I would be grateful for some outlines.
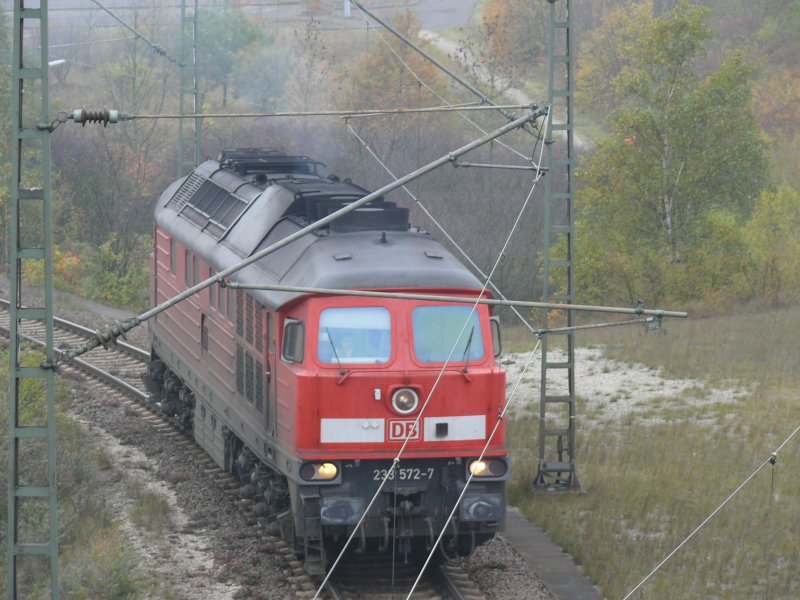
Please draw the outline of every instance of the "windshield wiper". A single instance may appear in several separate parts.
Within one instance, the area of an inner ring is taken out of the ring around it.
[[[339,374],[343,376],[346,373],[343,367],[337,351],[334,343],[333,338],[328,328],[325,328],[326,334],[327,332],[329,342],[333,352],[334,356],[339,367]]]
[[[469,354],[471,347],[474,332],[475,328],[473,324],[465,346],[464,351],[462,355],[462,361],[464,361],[463,373],[467,374],[468,370],[468,364]]]

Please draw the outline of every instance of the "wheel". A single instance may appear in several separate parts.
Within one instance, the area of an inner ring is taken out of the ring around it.
[[[224,469],[226,473],[233,475],[235,468],[236,440],[234,436],[228,435],[224,444]]]

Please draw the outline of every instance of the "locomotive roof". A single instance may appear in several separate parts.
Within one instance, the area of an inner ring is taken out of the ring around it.
[[[189,175],[175,182],[163,192],[155,207],[156,224],[204,259],[218,271],[234,266],[244,259],[338,209],[367,195],[367,191],[349,181],[322,177],[317,171],[319,163],[305,156],[289,156],[274,150],[249,149],[225,150],[217,159],[204,162]],[[401,288],[468,289],[481,288],[480,282],[448,251],[428,234],[408,227],[408,210],[379,198],[372,202],[266,256],[232,275],[232,281],[252,283],[352,289],[394,289]],[[249,290],[263,304],[276,309],[303,294],[262,290]]]

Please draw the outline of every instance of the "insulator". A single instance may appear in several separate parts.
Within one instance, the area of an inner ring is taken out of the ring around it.
[[[106,109],[98,110],[74,109],[71,120],[84,126],[87,122],[94,123],[102,122],[104,127],[106,127],[108,123],[117,123],[119,120],[119,111]]]

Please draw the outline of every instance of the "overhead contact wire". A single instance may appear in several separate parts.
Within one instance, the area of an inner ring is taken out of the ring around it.
[[[479,275],[482,279],[487,277],[482,270],[471,258],[466,252],[455,240],[415,194],[414,195],[406,185],[401,187],[418,206],[459,253]],[[397,180],[396,176],[380,157],[375,152],[369,144],[357,133],[353,127],[347,124],[349,130],[369,153],[378,163],[393,179]],[[514,313],[531,332],[535,334],[535,329],[519,311],[516,307],[512,306],[511,309]],[[490,284],[493,291],[503,300],[508,300],[504,295],[493,282]],[[542,172],[538,169],[535,175],[535,180],[540,179]],[[549,114],[549,106],[547,109]]]
[[[490,105],[497,110],[510,121],[514,120],[515,116],[507,112],[503,107],[498,105],[482,91],[462,78],[439,62],[413,42],[398,31],[390,24],[384,21],[364,7],[358,0],[350,0],[354,4],[363,12],[431,63],[453,80],[468,90],[480,99],[482,103]],[[523,126],[524,130],[529,131]]]
[[[411,439],[411,432],[417,431],[422,417],[431,401],[445,373],[475,311],[504,255],[506,249],[532,197],[538,178],[533,183],[512,227],[505,241],[497,259],[477,296],[453,345],[425,399],[410,430],[392,462],[392,466],[386,473],[373,496],[352,531],[319,587],[314,597],[316,599],[327,584],[350,544],[369,513],[371,508],[377,500],[401,459]],[[425,564],[429,562],[438,545],[438,541],[434,546]],[[446,529],[449,518],[440,535],[440,539]]]
[[[440,94],[431,86],[421,79],[410,65],[403,59],[392,45],[388,41],[379,30],[379,36],[384,45],[392,52],[395,57],[401,64],[414,78],[432,94],[441,101],[452,106],[457,106],[449,102],[445,97]],[[500,140],[496,140],[498,144],[524,159],[530,161],[526,155]],[[482,127],[472,120],[465,114],[460,111],[456,113],[483,134],[487,133]]]
[[[627,600],[631,597],[684,546],[751,481],[762,470],[769,464],[774,464],[777,458],[778,454],[800,430],[800,425],[794,429],[794,430],[767,459],[763,462],[716,508],[674,549],[638,584],[621,600]]]
[[[537,177],[533,182],[529,191],[506,238],[495,262],[491,269],[471,311],[466,320],[458,339],[459,341],[477,307],[478,302],[487,289],[495,272],[503,259],[506,250],[530,202],[539,179]],[[410,599],[431,559],[447,529],[473,477],[471,472],[463,489],[448,518],[445,522],[437,539],[407,597]],[[508,407],[507,401],[504,408],[495,424],[480,455],[479,460],[483,458],[496,433]],[[417,418],[417,422],[427,406],[437,386],[458,343],[457,341],[428,396]],[[531,354],[526,365],[526,370],[533,357],[535,350]],[[410,437],[410,433],[401,449],[402,452]],[[522,379],[521,374],[515,387],[515,391]]]
[[[529,352],[528,357],[522,370],[500,414],[499,414],[494,426],[477,460],[482,461],[494,436],[499,428],[505,417],[507,411],[511,404],[522,381],[524,376],[528,370],[541,344],[541,337],[533,349]],[[431,560],[444,535],[447,530],[447,527],[454,517],[457,510],[459,509],[464,496],[474,478],[474,474],[470,472],[463,488],[440,532],[433,547],[421,569],[419,574],[405,600],[410,600]]]
[[[146,119],[222,118],[286,117],[309,116],[330,116],[350,118],[380,116],[399,114],[468,111],[484,111],[493,109],[473,102],[459,105],[451,105],[415,108],[370,109],[356,110],[302,111],[283,111],[236,113],[209,113],[181,114],[177,113],[125,115],[125,120]],[[510,109],[531,109],[531,105],[521,104],[510,104],[504,106]]]
[[[171,298],[137,316],[98,332],[95,339],[79,347],[64,353],[64,359],[68,361],[99,346],[109,343],[134,327],[215,283],[225,283],[225,278],[302,237],[351,212],[385,194],[451,161],[455,158],[487,143],[493,139],[543,115],[543,111],[537,110],[497,129],[492,132],[453,151],[390,184],[376,190],[293,233],[263,249],[236,264],[213,275]]]
[[[97,0],[90,0],[124,27],[133,33],[137,37],[141,39],[152,48],[155,52],[177,65],[183,67],[184,65],[179,61],[169,55],[163,47],[153,42],[111,11]]]

